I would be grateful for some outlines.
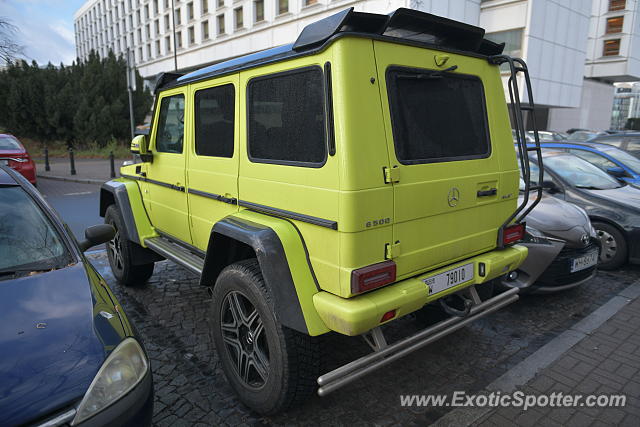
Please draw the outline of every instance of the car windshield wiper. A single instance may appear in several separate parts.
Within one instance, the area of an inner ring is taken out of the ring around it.
[[[14,268],[0,269],[0,280],[3,280],[15,278],[27,276],[31,273],[38,273],[51,271],[57,268],[56,266],[47,266],[43,267],[25,268]]]

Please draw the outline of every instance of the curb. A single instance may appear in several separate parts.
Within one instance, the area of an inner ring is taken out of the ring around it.
[[[604,304],[559,335],[491,383],[486,386],[484,391],[513,392],[518,387],[526,384],[535,377],[538,373],[558,359],[617,313],[630,302],[640,297],[640,279],[621,291]],[[438,427],[467,426],[472,424],[496,408],[487,406],[488,407],[468,407],[454,409],[435,421],[432,425]]]
[[[99,186],[110,179],[99,180],[101,179],[81,178],[73,178],[61,176],[48,175],[36,174],[37,178],[61,181],[81,183],[90,184],[99,184]]]

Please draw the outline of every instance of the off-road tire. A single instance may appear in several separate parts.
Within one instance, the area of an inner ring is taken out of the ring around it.
[[[596,235],[602,245],[599,260],[598,268],[605,270],[614,270],[626,263],[628,256],[628,249],[626,240],[623,234],[615,226],[602,222],[593,222],[592,224],[596,231]]]
[[[114,239],[107,243],[107,253],[111,269],[118,282],[126,286],[141,286],[153,275],[154,263],[148,263],[139,265],[135,265],[132,259],[133,247],[136,243],[130,241],[123,235],[124,223],[120,212],[116,205],[112,205],[107,208],[105,215],[105,223],[111,225],[115,228],[116,232]]]
[[[270,290],[264,280],[257,259],[249,259],[227,266],[220,274],[213,289],[210,317],[211,325],[211,332],[226,378],[243,403],[256,412],[267,415],[276,413],[304,402],[316,388],[316,381],[319,374],[321,357],[318,339],[287,328],[280,323],[275,312]],[[232,303],[237,297],[244,317],[254,319],[243,326],[237,321],[230,308]],[[254,360],[260,362],[260,354],[264,358],[266,348],[267,364],[261,362],[262,372],[266,372],[266,379],[260,376]],[[240,375],[239,360],[246,360],[246,380]],[[256,324],[262,324],[261,332],[252,334]],[[246,358],[241,359],[239,355],[244,350]],[[223,338],[223,324],[225,329]]]

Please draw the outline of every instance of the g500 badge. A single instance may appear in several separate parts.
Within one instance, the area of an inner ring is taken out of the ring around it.
[[[391,220],[390,218],[384,218],[380,219],[371,221],[367,221],[365,225],[366,225],[367,228],[388,224],[389,224]]]

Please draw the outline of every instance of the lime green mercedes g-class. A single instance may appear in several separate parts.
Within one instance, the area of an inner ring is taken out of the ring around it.
[[[244,403],[260,413],[272,413],[301,401],[315,388],[321,396],[518,299],[516,289],[493,297],[490,281],[517,268],[528,254],[525,247],[515,244],[524,234],[522,218],[537,200],[526,195],[524,204],[518,205],[519,172],[499,65],[505,62],[511,71],[509,87],[525,182],[530,182],[521,110],[533,107],[526,64],[501,54],[503,46],[484,39],[484,29],[404,8],[389,15],[356,12],[351,8],[305,27],[295,43],[209,66],[185,75],[163,74],[156,85],[154,114],[149,136],[138,136],[130,144],[138,162],[121,168],[121,178],[103,184],[99,212],[118,232],[108,247],[108,256],[115,278],[126,286],[142,285],[152,274],[155,262],[166,258],[199,275],[201,284],[209,288],[211,333],[228,379]],[[372,353],[328,373],[319,372],[321,353],[317,336],[330,332],[364,337],[373,349]],[[380,326],[415,312],[424,314],[436,307],[446,318],[399,342],[387,344]],[[527,82],[528,102],[521,107],[517,73]]]

